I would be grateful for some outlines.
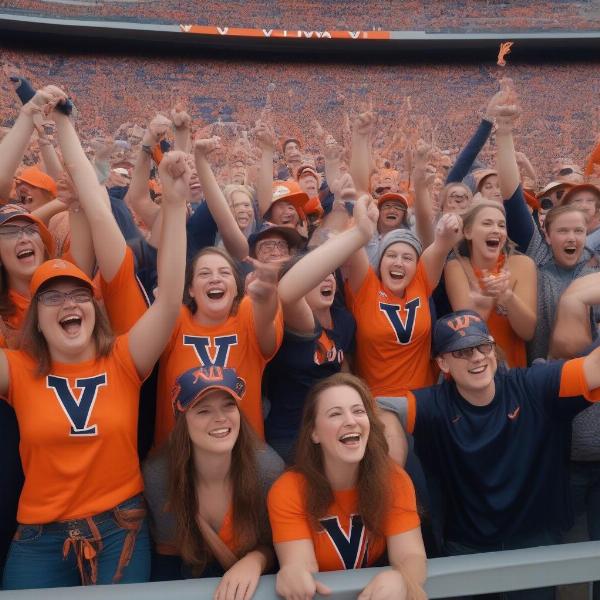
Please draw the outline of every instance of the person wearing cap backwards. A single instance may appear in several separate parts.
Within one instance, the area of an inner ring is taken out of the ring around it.
[[[367,383],[374,394],[389,394],[434,383],[434,372],[429,359],[431,332],[430,296],[440,280],[447,255],[462,236],[462,222],[457,214],[449,214],[441,217],[436,226],[434,241],[423,252],[421,242],[409,229],[395,229],[386,234],[381,241],[375,267],[371,266],[365,249],[361,249],[352,256],[347,265],[346,295],[347,303],[357,322],[356,343],[356,371]],[[379,219],[376,207],[372,204],[369,209],[371,215]]]
[[[272,568],[274,561],[266,507],[266,495],[272,484],[283,470],[283,462],[272,449],[259,442],[239,407],[245,393],[245,383],[233,369],[218,367],[194,367],[178,376],[172,397],[175,426],[166,445],[143,464],[145,494],[150,508],[150,522],[157,553],[153,566],[152,580],[180,579],[186,577],[222,577],[213,598],[251,599],[262,574]]]
[[[21,435],[20,452],[26,480],[19,501],[18,528],[10,548],[4,572],[4,589],[57,587],[87,584],[147,581],[150,568],[150,547],[142,495],[143,485],[136,448],[139,388],[163,350],[177,317],[184,282],[186,197],[185,165],[167,154],[160,167],[163,186],[163,237],[170,242],[162,245],[158,259],[161,294],[128,333],[115,339],[95,297],[93,283],[81,269],[63,260],[48,260],[35,270],[30,283],[31,303],[24,322],[22,350],[0,350],[0,394],[15,409]]]
[[[586,247],[586,235],[587,215],[575,205],[556,206],[546,213],[543,233],[535,224],[523,196],[519,172],[515,157],[512,132],[520,112],[518,105],[498,106],[499,114],[497,124],[497,157],[502,194],[505,200],[507,234],[521,252],[532,258],[537,268],[537,323],[532,340],[527,343],[527,353],[528,365],[537,358],[544,358],[548,356],[550,337],[555,321],[556,311],[560,297],[571,282],[577,278],[596,271],[600,268],[600,257]],[[593,319],[594,323],[600,319],[600,313],[596,310]]]
[[[574,416],[600,398],[600,349],[583,358],[551,362],[526,369],[498,370],[494,339],[490,335],[484,320],[475,311],[463,310],[444,316],[436,322],[433,335],[433,353],[440,369],[446,378],[441,384],[407,393],[401,397],[377,398],[379,406],[386,411],[381,415],[390,436],[402,436],[401,422],[406,431],[413,434],[416,451],[431,482],[439,487],[444,504],[444,548],[447,555],[466,554],[560,543],[560,530],[569,526],[571,514],[565,458],[569,442],[568,432]],[[554,599],[554,589],[544,589],[510,593],[506,597],[533,600]]]

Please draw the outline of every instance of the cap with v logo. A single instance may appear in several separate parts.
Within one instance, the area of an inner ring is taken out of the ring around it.
[[[177,379],[172,394],[173,409],[175,414],[185,412],[199,401],[206,394],[211,391],[218,390],[224,391],[230,395],[239,403],[245,391],[246,386],[244,380],[238,377],[235,369],[216,366],[208,367],[194,367],[181,374]]]
[[[433,352],[434,356],[453,351],[476,346],[483,343],[490,343],[494,341],[489,332],[486,323],[480,315],[474,311],[468,310],[462,310],[448,314],[437,320],[433,333]]]

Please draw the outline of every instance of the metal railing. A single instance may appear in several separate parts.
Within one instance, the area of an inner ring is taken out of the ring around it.
[[[510,551],[432,559],[428,561],[428,579],[426,588],[429,598],[448,598],[465,595],[517,590],[565,584],[588,582],[600,579],[600,542],[583,542]],[[188,600],[209,599],[220,579],[207,579],[123,585],[0,592],[0,600],[73,600],[77,599],[128,600],[163,600],[167,599]],[[346,600],[355,599],[357,595],[380,569],[359,569],[361,570],[320,573],[317,578],[333,590],[330,600]],[[263,576],[253,600],[275,600],[275,576]]]

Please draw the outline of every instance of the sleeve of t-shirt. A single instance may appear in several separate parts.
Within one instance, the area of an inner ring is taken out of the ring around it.
[[[312,532],[308,517],[306,513],[302,490],[301,477],[294,473],[288,472],[282,475],[273,485],[268,495],[267,505],[274,543],[278,543],[305,539],[312,540]]]
[[[135,274],[135,264],[132,250],[127,246],[122,263],[117,273],[109,283],[100,276],[100,287],[104,304],[113,330],[116,335],[127,333],[145,312],[148,306]]]
[[[372,267],[369,267],[366,275],[358,291],[354,293],[347,280],[345,284],[345,292],[347,305],[350,311],[355,314],[361,305],[370,298],[370,297],[379,286],[379,280]]]
[[[584,365],[585,357],[581,357],[575,359],[569,360],[564,363],[561,373],[559,396],[562,398],[578,396],[583,396],[588,402],[596,402],[600,401],[600,388],[590,390],[588,386],[584,371]]]
[[[426,269],[424,261],[420,259],[417,265],[417,269],[415,275],[415,280],[420,281],[423,285],[425,289],[425,294],[428,299],[433,292],[436,286],[433,286]]]
[[[413,392],[407,392],[406,396],[400,397],[377,397],[376,401],[379,408],[385,410],[395,413],[402,425],[405,431],[412,434],[415,428],[416,416],[416,400]]]
[[[147,377],[150,373],[146,374],[142,379],[139,375],[129,348],[129,336],[126,334],[117,337],[112,352],[112,358],[116,363],[121,374],[129,379],[136,385],[140,385]]]
[[[449,172],[446,180],[446,184],[451,183],[461,182],[469,172],[475,160],[491,134],[493,123],[485,119],[483,119],[472,137],[460,153],[455,163]]]
[[[390,493],[391,502],[389,510],[384,522],[383,532],[386,537],[397,535],[414,529],[420,525],[420,520],[417,512],[416,503],[416,497],[413,484],[407,473],[395,464],[390,480]]]
[[[258,342],[258,338],[254,320],[253,307],[253,303],[247,295],[242,301],[239,310],[243,312],[243,317],[249,336],[258,352],[262,353]],[[277,310],[274,318],[274,322],[276,339],[276,346],[274,352],[267,356],[263,356],[264,360],[268,361],[272,359],[279,349],[283,341],[284,325],[283,313],[281,304],[278,300]]]
[[[188,220],[186,225],[187,233],[187,254],[188,260],[191,260],[197,252],[206,247],[214,245],[218,229],[217,225],[206,203],[202,201]]]
[[[26,379],[29,375],[30,371],[27,367],[26,355],[22,351],[16,350],[5,350],[5,356],[8,364],[9,376],[10,382],[8,392],[4,398],[10,406],[14,406],[14,397],[13,393],[15,389],[19,387],[20,379],[24,378]]]
[[[516,244],[519,251],[525,253],[531,241],[536,226],[526,204],[521,185],[519,185],[511,197],[504,202],[506,214],[507,232],[509,238]]]

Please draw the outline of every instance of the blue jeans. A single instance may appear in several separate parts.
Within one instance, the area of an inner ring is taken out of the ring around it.
[[[118,583],[136,583],[148,581],[150,576],[150,541],[147,524],[145,503],[142,496],[138,495],[118,505],[113,509],[88,518],[37,525],[19,525],[10,547],[4,572],[3,589],[23,589]]]

